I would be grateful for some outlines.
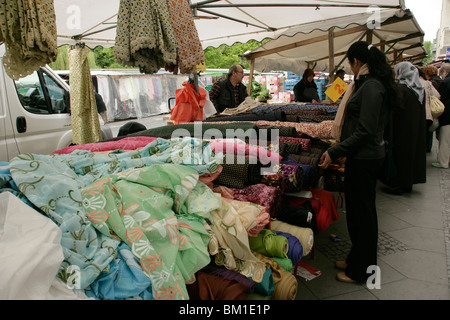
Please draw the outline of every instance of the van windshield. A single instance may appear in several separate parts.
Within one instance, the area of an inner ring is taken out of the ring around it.
[[[31,74],[16,81],[15,82],[17,93],[23,107],[29,112],[37,114],[44,114],[67,113],[68,108],[67,107],[69,103],[67,91],[55,81],[42,69]]]

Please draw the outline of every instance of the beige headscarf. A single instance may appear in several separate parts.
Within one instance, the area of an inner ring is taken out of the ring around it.
[[[354,80],[348,87],[339,106],[334,122],[331,133],[332,137],[340,141],[341,132],[345,114],[346,105],[353,93],[355,84]],[[367,64],[361,65],[361,67],[355,79],[359,79],[360,76],[369,74],[369,69]]]

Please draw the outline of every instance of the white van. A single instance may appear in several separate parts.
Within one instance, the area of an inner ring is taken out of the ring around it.
[[[71,118],[69,112],[70,99],[69,94],[69,85],[49,67],[44,67],[30,75],[22,78],[17,81],[12,80],[6,73],[3,66],[2,59],[5,50],[4,45],[0,45],[0,161],[9,161],[14,157],[22,153],[28,153],[47,154],[70,145],[72,140]],[[112,138],[111,129],[105,125],[99,116],[102,127],[103,139]]]

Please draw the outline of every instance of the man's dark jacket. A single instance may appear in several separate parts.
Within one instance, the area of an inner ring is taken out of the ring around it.
[[[220,87],[220,94],[213,102],[216,109],[218,113],[222,112],[227,108],[235,108],[235,106],[241,104],[245,99],[248,95],[246,86],[240,82],[238,85],[238,100],[236,104],[233,86],[228,78],[221,80],[217,83]]]

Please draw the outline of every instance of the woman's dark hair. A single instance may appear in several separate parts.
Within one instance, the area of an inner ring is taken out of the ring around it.
[[[307,70],[306,68],[303,74],[302,79],[305,83],[307,80],[308,76],[312,74],[313,75],[314,75],[314,71],[313,70],[308,68]]]
[[[386,88],[391,106],[395,106],[397,103],[397,86],[394,79],[394,74],[392,69],[388,63],[385,54],[376,47],[365,41],[359,41],[352,44],[348,50],[347,55],[349,62],[353,65],[355,58],[368,65],[370,75],[380,81]]]

